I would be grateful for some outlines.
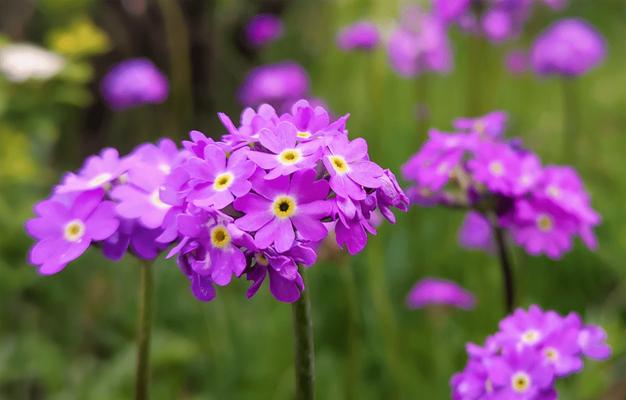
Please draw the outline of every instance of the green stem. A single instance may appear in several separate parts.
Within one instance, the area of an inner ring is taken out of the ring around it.
[[[313,400],[315,397],[314,391],[315,371],[313,328],[309,295],[309,290],[305,289],[298,300],[292,304],[293,326],[294,331],[295,381],[295,400]],[[300,272],[304,282],[305,278],[304,270],[300,267]]]
[[[140,266],[139,299],[138,331],[137,334],[137,356],[136,369],[135,392],[135,400],[145,400],[149,399],[149,382],[150,368],[149,364],[150,352],[150,342],[152,319],[152,297],[153,287],[152,266],[150,262],[142,262]]]
[[[345,380],[345,399],[350,400],[358,398],[358,394],[360,369],[360,328],[358,300],[355,278],[350,259],[347,255],[342,254],[339,264],[339,268],[344,282],[345,288],[347,311],[347,341],[348,355],[346,363]]]
[[[492,222],[493,235],[495,239],[498,255],[499,262],[502,272],[504,296],[504,303],[507,314],[509,314],[513,311],[515,302],[515,294],[513,270],[503,229],[497,225],[497,222]]]
[[[417,97],[416,106],[417,128],[418,147],[427,139],[427,130],[429,126],[431,115],[430,116],[429,99],[429,77],[425,75],[421,75],[416,80],[416,99]]]
[[[562,112],[563,116],[562,151],[562,159],[565,161],[574,161],[577,159],[579,134],[580,116],[579,114],[580,110],[578,100],[576,85],[574,80],[569,78],[563,78],[561,82],[563,101],[563,108]]]

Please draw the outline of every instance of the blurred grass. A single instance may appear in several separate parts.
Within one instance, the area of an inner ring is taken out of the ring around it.
[[[0,85],[0,167],[0,304],[0,399],[131,399],[134,361],[134,339],[138,270],[132,259],[113,265],[93,250],[57,276],[42,278],[25,261],[30,242],[21,229],[32,205],[61,174],[61,167],[77,168],[85,149],[74,139],[84,133],[82,111],[97,94],[89,72],[80,78],[46,83],[44,97],[39,87]],[[482,342],[502,316],[500,272],[491,256],[461,249],[455,241],[462,214],[447,210],[414,208],[394,226],[384,225],[361,256],[348,258],[344,267],[322,262],[309,273],[316,334],[318,399],[449,398],[449,377],[465,364],[464,343],[470,341]],[[580,131],[584,146],[576,164],[604,221],[598,231],[600,247],[594,254],[579,244],[559,263],[514,252],[521,305],[534,303],[563,312],[580,311],[587,321],[605,325],[616,354],[609,362],[589,363],[583,373],[560,384],[561,398],[580,400],[624,398],[626,335],[626,212],[626,172],[622,155],[626,147],[626,49],[621,42],[626,35],[626,5],[619,0],[596,2],[578,0],[561,15],[542,11],[531,21],[519,43],[489,48],[483,63],[488,81],[483,83],[488,107],[509,111],[512,123],[509,135],[522,137],[547,163],[560,162],[562,131],[560,83],[527,75],[512,77],[503,68],[503,55],[508,48],[526,45],[551,21],[563,15],[582,16],[596,25],[609,41],[609,57],[605,64],[578,82],[581,95]],[[419,83],[398,77],[389,69],[383,49],[371,54],[343,54],[334,47],[334,34],[341,25],[366,16],[389,27],[398,10],[398,1],[297,1],[285,7],[286,36],[252,60],[241,55],[231,41],[238,17],[253,14],[249,2],[218,1],[202,15],[212,51],[210,80],[199,89],[182,88],[177,98],[192,95],[207,99],[195,105],[193,123],[162,124],[153,115],[184,115],[179,99],[160,107],[104,116],[101,135],[87,138],[99,145],[115,145],[127,150],[140,141],[165,135],[183,136],[191,126],[215,135],[222,133],[215,116],[216,109],[238,114],[233,91],[252,64],[292,59],[302,63],[311,74],[314,95],[324,99],[337,116],[350,111],[349,132],[368,139],[373,160],[396,171],[416,149],[425,132],[417,132],[416,110]],[[277,303],[264,289],[252,300],[245,300],[246,281],[218,291],[218,298],[209,305],[195,301],[173,261],[160,260],[155,267],[156,288],[152,392],[154,399],[289,399],[293,390],[290,306]],[[467,113],[468,38],[455,31],[451,35],[455,56],[455,70],[447,76],[426,75],[431,126],[449,130],[453,118]],[[408,311],[403,304],[406,294],[415,281],[429,275],[455,279],[477,295],[478,307],[472,312],[453,311],[442,313]],[[37,16],[29,30],[36,33],[55,26],[53,17],[69,6],[75,14],[100,18],[97,2],[45,1],[46,13]]]

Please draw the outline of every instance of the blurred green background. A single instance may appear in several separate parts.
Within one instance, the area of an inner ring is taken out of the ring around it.
[[[132,258],[114,265],[93,249],[58,275],[41,278],[25,260],[31,241],[22,230],[34,202],[46,195],[65,170],[79,168],[83,158],[105,146],[115,146],[126,152],[140,142],[166,136],[181,140],[191,128],[216,136],[223,133],[215,114],[223,110],[236,119],[240,111],[234,92],[253,66],[290,59],[301,63],[310,74],[313,94],[325,101],[336,115],[351,112],[350,135],[367,137],[373,159],[397,172],[425,136],[416,118],[419,93],[426,87],[431,126],[449,130],[452,118],[467,115],[469,38],[452,28],[455,68],[448,76],[426,75],[417,80],[399,78],[389,67],[384,48],[371,53],[341,53],[335,46],[335,34],[344,25],[366,17],[390,29],[401,8],[398,0],[272,1],[212,0],[4,0],[0,6],[0,44],[30,41],[66,56],[67,64],[60,75],[49,81],[16,83],[0,79],[0,399],[131,399],[133,386],[138,269]],[[456,237],[463,215],[451,210],[414,208],[394,226],[385,225],[360,256],[321,263],[308,272],[315,324],[318,399],[449,399],[448,379],[465,364],[464,342],[482,342],[503,315],[500,275],[495,258],[458,247]],[[538,7],[518,41],[488,48],[476,78],[484,91],[484,110],[501,109],[511,113],[510,136],[521,136],[547,163],[562,162],[562,98],[560,81],[508,74],[503,63],[504,54],[514,47],[525,47],[552,21],[565,16],[581,16],[595,25],[608,40],[608,60],[576,83],[580,100],[580,151],[573,164],[581,172],[603,221],[598,231],[600,248],[592,253],[580,244],[559,262],[514,251],[520,305],[536,304],[562,312],[577,311],[588,321],[605,326],[615,355],[605,363],[588,362],[584,372],[558,384],[562,399],[626,399],[626,187],[626,45],[626,3],[622,0],[572,0],[562,13]],[[291,306],[279,303],[264,289],[252,300],[246,300],[244,279],[218,291],[217,300],[207,304],[195,301],[173,260],[158,260],[156,266],[156,290],[152,364],[153,399],[290,399],[293,392]],[[113,63],[135,56],[147,56],[169,75],[172,91],[166,104],[112,113],[98,96],[98,81]],[[470,312],[447,310],[408,311],[404,299],[413,283],[426,275],[454,279],[477,295],[478,307]],[[277,12],[286,23],[283,38],[258,52],[245,46],[241,31],[247,20],[260,11]]]

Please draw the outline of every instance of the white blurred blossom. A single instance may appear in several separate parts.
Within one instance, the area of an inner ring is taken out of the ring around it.
[[[6,76],[8,80],[16,82],[22,82],[31,79],[46,80],[51,78],[58,74],[66,64],[66,60],[58,54],[28,43],[18,43],[0,47],[0,73]]]

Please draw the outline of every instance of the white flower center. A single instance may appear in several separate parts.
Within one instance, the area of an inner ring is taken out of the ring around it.
[[[223,191],[227,189],[231,186],[234,181],[234,175],[230,172],[226,172],[219,174],[215,179],[215,180],[213,184],[213,189],[219,192]]]
[[[537,343],[540,340],[541,336],[540,332],[534,329],[530,329],[525,332],[521,335],[521,342],[527,345],[533,345]]]
[[[556,199],[560,198],[561,194],[561,190],[555,185],[549,185],[546,189],[548,196],[554,199]]]
[[[281,153],[277,155],[277,158],[280,163],[284,165],[293,165],[297,163],[302,160],[302,152],[298,149],[285,149]]]
[[[511,385],[514,391],[518,393],[525,393],[530,389],[531,385],[531,377],[526,373],[521,371],[514,374],[511,378]]]
[[[72,242],[77,242],[81,240],[85,233],[86,227],[82,220],[78,219],[75,219],[70,221],[65,225],[64,230],[64,236],[65,240]]]
[[[171,171],[171,166],[167,164],[163,163],[162,163],[158,165],[158,169],[165,174],[169,174]]]
[[[559,356],[559,351],[552,347],[547,347],[544,351],[544,355],[548,361],[552,362],[556,362],[558,360]]]
[[[106,183],[107,183],[111,180],[112,176],[109,172],[104,172],[94,177],[90,180],[89,181],[88,185],[91,187],[98,187],[102,186]]]
[[[505,174],[505,170],[504,166],[501,161],[491,161],[488,167],[490,173],[495,176],[499,177]]]

